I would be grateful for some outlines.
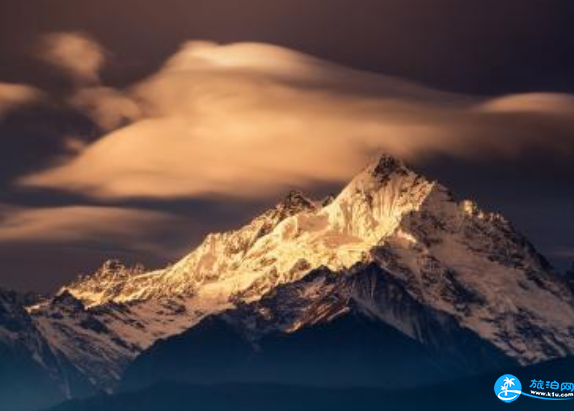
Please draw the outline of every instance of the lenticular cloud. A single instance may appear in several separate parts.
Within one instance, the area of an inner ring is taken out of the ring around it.
[[[512,156],[525,149],[539,146],[564,153],[573,152],[574,107],[562,104],[571,97],[547,93],[542,96],[502,96],[492,100],[434,90],[391,77],[349,69],[294,51],[266,44],[244,43],[221,45],[205,42],[188,42],[156,73],[117,97],[131,108],[125,117],[130,123],[102,137],[71,159],[19,179],[21,185],[74,191],[101,198],[223,196],[240,197],[266,197],[295,184],[301,186],[346,180],[375,153],[384,151],[413,162],[434,154],[454,156]],[[97,114],[114,126],[119,122],[102,107]],[[547,139],[545,129],[553,127],[555,137]]]

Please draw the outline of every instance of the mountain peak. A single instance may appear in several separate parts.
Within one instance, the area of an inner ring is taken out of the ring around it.
[[[382,154],[378,160],[367,167],[368,173],[373,177],[384,180],[388,179],[391,175],[396,173],[403,174],[409,171],[403,162],[388,154]]]
[[[283,200],[275,207],[280,210],[288,210],[294,212],[299,212],[307,210],[311,210],[315,209],[315,203],[304,195],[301,191],[297,190],[290,190],[287,194]]]
[[[400,160],[388,154],[382,154],[376,162],[371,165],[372,168],[374,166],[373,172],[377,174],[386,174],[391,173],[397,170],[405,168],[404,163]]]
[[[81,311],[85,309],[84,304],[71,293],[67,290],[64,290],[61,292],[52,299],[52,305],[62,308],[67,309],[74,311]]]
[[[278,321],[296,319],[288,329],[293,332],[317,319],[329,321],[348,307],[338,304],[350,295],[360,309],[425,344],[430,341],[411,320],[411,309],[418,306],[416,313],[440,312],[450,317],[449,323],[469,330],[521,362],[538,361],[573,353],[574,295],[566,282],[552,274],[531,245],[508,224],[495,215],[481,211],[472,201],[457,203],[445,187],[410,170],[401,161],[384,154],[354,178],[337,197],[314,202],[298,191],[292,191],[279,203],[237,230],[211,234],[194,250],[175,264],[164,269],[146,272],[141,268],[128,268],[116,261],[109,261],[93,275],[84,277],[64,288],[49,310],[37,310],[32,315],[46,327],[46,334],[59,346],[63,343],[75,349],[69,353],[75,365],[93,364],[85,373],[105,388],[120,375],[125,364],[157,340],[178,334],[198,324],[203,318],[259,300],[282,285],[291,284],[288,300],[276,307]],[[335,286],[349,286],[349,292],[336,302],[329,291]],[[370,270],[348,285],[346,278],[354,267]],[[329,270],[331,285],[311,275],[319,269]],[[81,315],[80,300],[87,313]],[[301,300],[309,297],[310,306]],[[102,368],[111,371],[102,376]]]
[[[426,180],[406,167],[403,162],[387,154],[383,154],[378,159],[369,165],[361,172],[353,178],[340,195],[340,197],[347,199],[354,197],[356,193],[361,193],[365,196],[371,197],[371,195],[383,189],[389,188],[393,190],[391,186],[403,185],[406,181],[418,184],[423,184]],[[390,184],[391,181],[395,181],[395,184]]]
[[[311,208],[314,205],[312,201],[303,194],[303,192],[298,190],[292,190],[287,193],[284,199],[279,203],[285,206],[292,207],[298,207],[302,206]]]

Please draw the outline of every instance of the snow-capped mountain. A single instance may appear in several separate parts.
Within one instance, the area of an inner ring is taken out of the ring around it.
[[[186,306],[187,302],[184,298],[176,296],[169,298],[123,303],[110,302],[87,308],[83,303],[69,292],[64,290],[50,301],[35,307],[31,312],[35,325],[50,345],[54,352],[70,361],[90,382],[96,389],[110,392],[117,383],[124,369],[131,360],[155,341],[178,333],[192,326],[200,316]]]
[[[483,212],[471,201],[456,202],[446,188],[415,173],[393,158],[384,155],[379,161],[366,168],[332,201],[324,206],[314,203],[298,193],[292,193],[280,204],[237,231],[209,235],[199,247],[172,267],[152,272],[124,271],[75,283],[65,289],[88,304],[97,306],[109,302],[125,302],[184,296],[202,316],[233,306],[234,302],[255,300],[275,286],[300,279],[313,269],[324,266],[335,272],[348,269],[358,262],[375,261],[399,279],[407,283],[409,292],[423,303],[456,316],[463,324],[496,343],[510,355],[526,362],[563,355],[574,349],[574,318],[573,299],[561,277],[553,273],[543,257],[501,215]]]
[[[39,301],[36,296],[24,295],[0,289],[0,409],[16,411],[37,408],[43,406],[47,403],[59,401],[75,396],[79,397],[94,393],[93,388],[68,359],[60,355],[52,347],[25,308],[29,304],[35,304]],[[34,396],[29,390],[33,386]]]
[[[314,203],[299,192],[292,192],[279,204],[236,231],[208,235],[202,244],[174,265],[161,270],[147,271],[140,267],[128,268],[110,261],[92,276],[85,276],[62,288],[59,295],[30,309],[32,321],[52,350],[68,360],[98,388],[112,390],[127,365],[140,353],[156,342],[190,329],[207,317],[257,303],[263,297],[267,298],[280,286],[304,282],[309,273],[325,269],[335,277],[347,278],[361,267],[377,267],[380,277],[377,282],[399,284],[403,298],[380,301],[378,292],[370,294],[369,288],[346,287],[349,292],[333,291],[325,281],[292,293],[292,301],[281,300],[268,322],[257,320],[264,328],[250,327],[247,320],[239,322],[256,335],[268,327],[280,329],[283,333],[294,333],[313,325],[334,320],[351,307],[425,346],[443,334],[429,335],[424,321],[417,323],[403,306],[405,302],[449,319],[448,323],[469,332],[513,360],[525,364],[574,353],[574,296],[566,281],[554,272],[527,240],[501,215],[483,212],[471,201],[456,202],[445,187],[416,173],[394,158],[385,155],[356,176],[337,197]],[[306,307],[295,315],[291,307]],[[319,306],[309,295],[318,295]],[[351,306],[339,303],[353,300]]]

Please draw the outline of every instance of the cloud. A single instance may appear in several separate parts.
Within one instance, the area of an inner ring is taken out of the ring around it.
[[[102,46],[90,37],[82,33],[76,32],[59,32],[47,34],[43,38],[39,47],[39,57],[45,61],[63,70],[70,75],[77,82],[81,84],[94,84],[99,83],[99,73],[106,60],[106,52]]]
[[[485,112],[514,113],[522,113],[558,115],[569,116],[574,112],[574,96],[562,93],[539,93],[531,93],[515,94],[492,99],[483,104],[479,109]]]
[[[128,91],[129,99],[138,102],[138,120],[102,137],[70,160],[21,178],[19,185],[74,191],[101,198],[226,196],[237,197],[270,197],[290,186],[304,187],[318,183],[346,181],[377,152],[385,151],[415,163],[429,156],[438,155],[472,158],[488,156],[512,157],[531,149],[551,150],[563,156],[574,154],[574,112],[570,96],[552,94],[503,96],[492,100],[434,90],[386,76],[352,70],[283,48],[263,44],[243,43],[225,45],[203,42],[191,42],[185,44],[160,70]]]
[[[116,248],[127,248],[134,250],[170,255],[170,250],[166,250],[162,245],[161,241],[153,241],[160,230],[167,230],[175,224],[182,224],[178,217],[165,213],[154,211],[127,208],[104,206],[73,206],[43,207],[37,208],[16,206],[8,204],[0,204],[0,243],[8,243],[12,245],[34,243],[68,244],[105,245],[114,244]]]
[[[85,113],[103,130],[112,130],[130,123],[140,118],[142,114],[141,109],[136,101],[125,94],[115,89],[108,87],[92,87],[78,90],[69,100],[70,104],[74,107]]]
[[[141,110],[138,103],[126,93],[111,87],[101,86],[100,72],[106,61],[108,53],[101,44],[94,39],[82,33],[74,32],[59,32],[45,35],[41,40],[38,54],[43,60],[63,70],[74,79],[75,86],[67,102],[70,106],[84,113],[89,117],[104,131],[109,131],[128,124],[141,117]]]
[[[65,135],[62,139],[62,144],[65,151],[66,155],[73,154],[71,155],[77,154],[87,147],[88,143],[79,136],[75,134]]]
[[[35,102],[39,101],[42,97],[42,93],[37,89],[28,85],[7,83],[0,82],[0,119],[9,111],[15,108]]]

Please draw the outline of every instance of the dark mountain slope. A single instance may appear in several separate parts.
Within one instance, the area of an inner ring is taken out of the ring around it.
[[[345,273],[335,273],[323,268],[311,273],[302,280],[277,287],[258,301],[205,319],[196,326],[180,335],[156,343],[129,366],[121,384],[124,389],[138,388],[163,380],[209,383],[232,381],[347,386],[373,385],[398,388],[458,378],[515,363],[499,350],[473,332],[458,325],[452,317],[420,304],[407,293],[401,283],[375,264],[360,265]]]
[[[211,411],[356,411],[461,411],[493,411],[514,409],[522,411],[571,409],[574,401],[546,401],[522,396],[510,406],[497,399],[493,390],[494,382],[504,373],[510,373],[518,377],[526,389],[531,379],[571,381],[574,374],[574,358],[567,358],[527,367],[508,368],[501,372],[488,373],[472,378],[415,389],[401,390],[388,390],[377,388],[345,388],[338,389],[306,386],[267,384],[222,384],[207,386],[163,382],[141,391],[123,393],[113,396],[95,398],[84,401],[73,401],[54,408],[49,411],[188,411],[192,410]]]

